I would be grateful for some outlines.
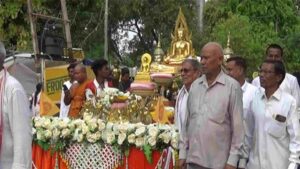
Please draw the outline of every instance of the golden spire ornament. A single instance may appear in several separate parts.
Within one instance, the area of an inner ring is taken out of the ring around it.
[[[230,46],[230,33],[229,31],[227,38],[227,47],[223,50],[224,56],[224,62],[228,61],[226,60],[228,59],[232,56],[234,52],[233,51]]]

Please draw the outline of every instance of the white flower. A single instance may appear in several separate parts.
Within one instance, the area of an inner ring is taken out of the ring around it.
[[[83,141],[84,137],[83,134],[78,134],[77,139],[76,139],[78,143],[79,141],[79,143]]]
[[[135,131],[135,135],[137,136],[140,136],[144,134],[146,130],[146,128],[144,126],[139,128]]]
[[[76,126],[80,126],[85,122],[81,119],[75,119],[77,120],[73,120],[72,123]]]
[[[171,146],[175,149],[178,149],[178,146],[179,142],[178,144],[179,138],[179,133],[175,131],[173,131],[172,134],[171,142]]]
[[[75,128],[74,134],[72,139],[73,141],[82,142],[84,137],[84,136],[81,132],[80,134],[80,130],[78,127],[76,130]]]
[[[139,123],[134,124],[136,128],[144,127],[145,125],[143,123],[139,122]]]
[[[159,139],[160,137],[166,145],[167,144],[170,142],[171,138],[171,133],[166,131],[162,133],[159,135]]]
[[[97,122],[98,124],[98,130],[101,131],[105,129],[105,127],[106,127],[104,122],[100,119],[99,118]]]
[[[126,134],[125,133],[121,133],[120,135],[119,133],[118,140],[118,144],[121,145],[122,145],[122,144],[126,138]]]
[[[108,122],[106,125],[106,129],[108,130],[112,130],[114,124],[112,122]]]
[[[107,139],[107,133],[109,133],[105,130],[103,131],[102,132],[102,136],[101,137],[103,141],[106,141]]]
[[[46,139],[50,139],[52,136],[52,132],[49,130],[45,130],[44,134],[45,138]]]
[[[86,121],[90,131],[94,131],[98,126],[97,125],[97,119],[93,118],[95,119],[92,119],[88,121]]]
[[[112,128],[113,128],[113,132],[116,134],[120,133],[119,132],[119,124],[114,124]]]
[[[122,123],[118,125],[119,131],[119,132],[124,133],[126,133],[129,127],[128,123]]]
[[[148,128],[148,132],[149,136],[154,137],[156,137],[158,135],[159,131],[158,127],[152,126]]]
[[[89,130],[88,126],[84,123],[83,122],[81,126],[82,132],[82,134],[86,134]]]
[[[157,142],[156,137],[149,137],[148,140],[149,145],[153,147],[155,146]]]
[[[37,116],[38,117],[34,117],[33,120],[35,125],[33,126],[37,127],[41,127],[41,123],[42,125],[41,121],[41,117]]]
[[[68,122],[70,121],[66,120],[60,120],[58,123],[58,127],[61,129],[63,129],[67,127],[68,126]]]
[[[37,135],[37,139],[40,140],[44,140],[44,138],[42,132],[39,132],[38,130]]]
[[[91,143],[95,143],[96,142],[100,139],[101,135],[99,131],[95,133],[92,133],[88,132],[86,136],[88,141]]]
[[[70,122],[68,123],[68,127],[70,130],[74,130],[76,126],[75,127],[75,123]]]
[[[128,129],[127,130],[128,132],[132,132],[135,128],[135,125],[131,123],[128,124]]]
[[[42,123],[42,127],[47,128],[49,129],[51,125],[51,122],[49,118],[45,118]]]
[[[85,120],[86,122],[91,120],[92,118],[93,120],[93,115],[90,113],[84,113],[83,118],[84,122]]]
[[[129,135],[128,138],[128,143],[132,144],[135,143],[135,136],[136,138],[135,133],[134,135],[133,133]]]
[[[142,147],[145,143],[145,138],[143,137],[138,137],[137,139],[136,137],[135,144],[137,147]]]
[[[106,139],[108,144],[112,144],[114,142],[115,138],[115,134],[112,132],[107,132],[106,135]]]
[[[66,128],[62,130],[61,133],[61,137],[64,138],[68,137],[71,133],[70,129]]]
[[[174,149],[178,149],[178,143],[179,145],[178,140],[179,139],[173,138],[172,138],[171,141],[171,145]]]
[[[32,135],[36,134],[36,129],[34,128],[32,128]]]
[[[53,132],[52,130],[53,134],[52,138],[55,140],[57,140],[58,139],[60,134],[60,130],[56,128],[54,130],[53,128]]]

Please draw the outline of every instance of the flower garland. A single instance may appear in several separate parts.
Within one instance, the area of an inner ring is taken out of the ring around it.
[[[70,118],[61,119],[57,117],[37,117],[33,118],[33,138],[34,142],[41,146],[44,150],[48,150],[50,148],[54,151],[62,151],[69,145],[73,143],[93,144],[97,143],[104,144],[108,144],[123,151],[127,155],[131,146],[135,146],[141,148],[144,152],[149,162],[151,162],[151,155],[153,150],[162,150],[170,146],[178,150],[178,142],[179,136],[174,125],[151,124],[147,125],[140,123],[131,123],[127,122],[123,123],[119,122],[114,123],[110,122],[106,122],[100,119],[94,118],[90,113],[85,113],[82,119],[71,120]]]

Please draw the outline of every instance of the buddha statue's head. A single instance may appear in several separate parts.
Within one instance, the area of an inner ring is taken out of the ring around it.
[[[160,36],[158,42],[156,49],[155,47],[155,49],[153,54],[154,56],[154,62],[157,63],[161,63],[162,61],[163,55],[164,57],[164,52],[162,48],[161,47]]]
[[[181,40],[183,39],[184,35],[184,30],[181,26],[181,28],[179,28],[177,32],[178,33],[177,36],[178,34],[178,39]]]

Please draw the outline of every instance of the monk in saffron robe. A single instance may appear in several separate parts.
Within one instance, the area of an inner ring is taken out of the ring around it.
[[[86,69],[84,65],[78,64],[74,69],[74,78],[76,81],[77,82],[73,83],[71,87],[68,95],[64,100],[66,104],[66,105],[71,104],[70,107],[68,115],[68,117],[73,118],[79,118],[79,113],[81,110],[82,106],[83,106],[86,99],[85,94],[86,85],[90,82],[89,81],[87,78],[87,73]]]

